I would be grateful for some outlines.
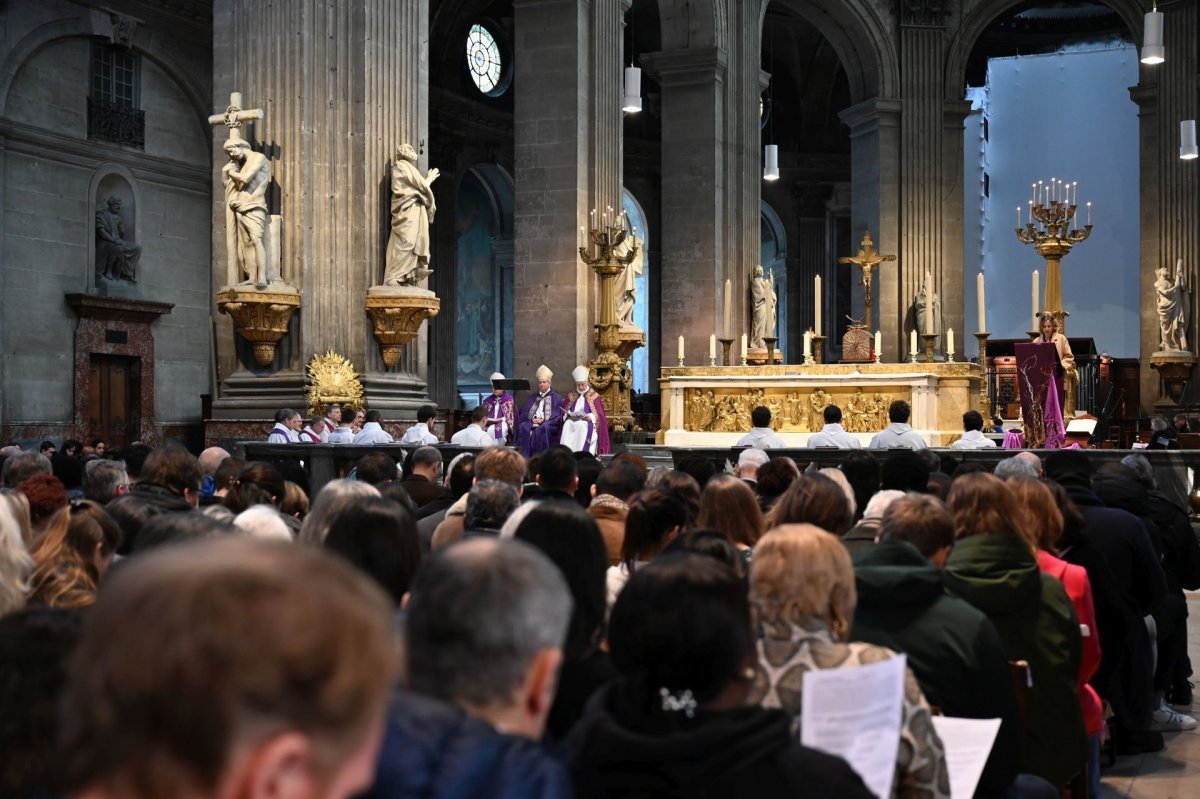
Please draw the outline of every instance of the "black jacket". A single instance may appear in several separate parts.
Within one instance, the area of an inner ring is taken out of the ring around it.
[[[1004,796],[1020,769],[1021,722],[1003,644],[992,622],[980,611],[965,601],[945,595],[941,571],[930,563],[915,547],[904,541],[885,541],[858,554],[854,560],[858,598],[850,640],[869,642],[903,652],[930,705],[938,707],[946,716],[986,719],[999,718],[1003,721],[977,790],[976,797]]]
[[[799,799],[822,797],[849,799],[873,797],[859,777],[843,760],[800,745],[791,731],[789,718],[784,712],[752,706],[717,712],[698,711],[691,720],[682,712],[665,713],[637,697],[639,693],[620,678],[598,693],[568,740],[569,758],[577,796],[581,799],[629,797],[686,797],[694,799],[740,797]]]

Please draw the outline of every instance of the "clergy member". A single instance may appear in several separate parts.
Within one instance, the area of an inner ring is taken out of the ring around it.
[[[488,422],[488,410],[481,404],[472,411],[471,424],[455,433],[449,443],[456,446],[483,448],[493,446],[497,446],[500,442],[485,430]]]
[[[568,393],[562,412],[563,416],[560,443],[575,452],[587,452],[594,455],[607,454],[610,450],[606,416],[601,399],[589,383],[589,371],[587,367],[580,365],[571,373],[575,383],[575,390]]]
[[[300,430],[302,425],[302,419],[299,413],[289,408],[285,408],[278,411],[274,418],[275,424],[266,442],[276,444],[287,443],[298,443]]]
[[[560,396],[552,390],[551,385],[553,374],[547,366],[541,364],[536,373],[538,392],[527,399],[523,406],[517,431],[518,446],[525,457],[529,457],[558,443],[562,400]]]
[[[497,372],[492,374],[490,379],[493,386],[493,394],[483,401],[483,406],[487,413],[487,423],[484,430],[493,437],[495,443],[503,445],[511,445],[515,436],[516,420],[515,402],[513,397],[503,388],[496,387],[497,381],[503,381],[506,377],[501,373]]]
[[[771,425],[772,415],[769,409],[765,406],[756,406],[751,412],[752,429],[734,445],[738,447],[751,447],[762,449],[784,448],[786,446],[782,439],[776,434]]]
[[[982,449],[993,448],[997,446],[995,441],[985,436],[982,431],[984,423],[982,415],[977,410],[969,410],[963,414],[962,418],[964,433],[960,438],[951,444],[952,449]]]
[[[340,405],[336,403],[331,403],[326,409],[324,429],[322,436],[322,442],[328,443],[334,431],[339,427],[342,417],[342,410]]]
[[[355,436],[352,443],[356,445],[368,445],[393,443],[392,436],[382,428],[382,413],[377,410],[372,410],[365,413],[365,421],[362,428]]]
[[[807,446],[811,448],[826,447],[835,447],[843,449],[861,449],[861,442],[854,436],[844,430],[841,423],[843,418],[841,410],[838,406],[831,404],[826,406],[823,412],[824,425],[821,431],[816,432],[808,439]]]

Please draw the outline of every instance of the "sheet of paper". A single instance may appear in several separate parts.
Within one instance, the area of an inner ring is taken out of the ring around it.
[[[906,658],[901,654],[879,663],[856,667],[811,670],[803,674],[803,700],[801,718],[801,743],[845,759],[874,794],[882,799],[890,798],[900,737]]]
[[[943,743],[950,780],[950,799],[970,799],[974,794],[1001,724],[1001,719],[975,719],[934,716],[933,722],[934,727]]]

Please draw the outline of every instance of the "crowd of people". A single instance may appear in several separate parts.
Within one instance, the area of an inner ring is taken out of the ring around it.
[[[1154,470],[1140,454],[1093,471],[1085,452],[1021,453],[988,470],[927,451],[850,452],[839,468],[806,467],[751,447],[725,472],[697,457],[654,469],[632,451],[605,460],[554,445],[530,458],[507,446],[490,446],[443,461],[441,450],[415,440],[401,463],[376,450],[312,497],[303,468],[243,460],[217,447],[195,456],[178,445],[103,450],[66,445],[52,456],[7,447],[0,456],[0,797],[349,796],[383,797],[872,796],[845,760],[800,744],[805,673],[907,658],[892,795],[908,799],[950,796],[946,749],[932,722],[935,715],[1002,720],[975,795],[985,797],[1096,796],[1103,747],[1121,755],[1163,749],[1165,733],[1197,726],[1176,708],[1192,704],[1184,590],[1200,589],[1200,547],[1186,514],[1157,489]]]

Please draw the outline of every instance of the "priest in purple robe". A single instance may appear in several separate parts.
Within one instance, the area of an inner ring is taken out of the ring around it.
[[[538,392],[530,396],[523,405],[517,428],[517,444],[523,455],[528,458],[559,443],[562,399],[551,387],[553,373],[543,364],[536,372]]]
[[[575,391],[569,392],[562,409],[563,417],[560,443],[575,452],[587,452],[593,455],[606,454],[610,451],[607,420],[601,398],[590,385],[588,367],[580,365],[571,373],[575,383]]]
[[[516,412],[514,398],[505,389],[496,387],[494,383],[506,379],[502,373],[497,372],[490,375],[493,386],[493,394],[483,401],[483,405],[487,412],[487,422],[484,431],[495,440],[498,445],[511,446],[516,434]]]

